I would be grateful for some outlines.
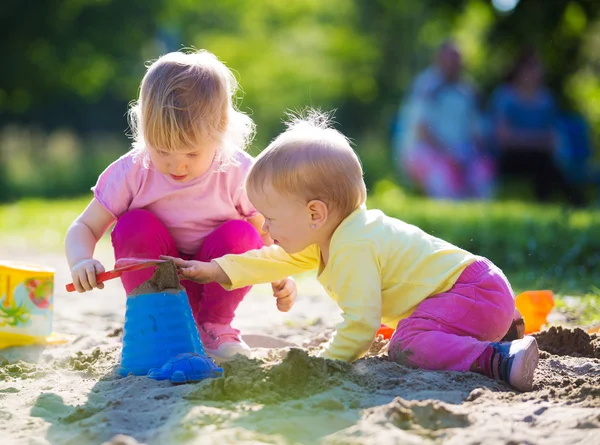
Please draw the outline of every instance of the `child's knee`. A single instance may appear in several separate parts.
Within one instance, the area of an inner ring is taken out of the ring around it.
[[[121,239],[125,240],[130,243],[135,243],[136,239],[147,240],[149,234],[153,234],[161,230],[166,230],[164,224],[160,221],[156,215],[149,211],[144,209],[135,209],[125,213],[119,217],[112,232],[111,236],[113,243]]]
[[[119,217],[116,223],[115,228],[135,229],[136,232],[143,230],[156,224],[162,225],[158,217],[148,210],[144,209],[134,209],[125,213]]]
[[[261,248],[263,244],[262,238],[252,224],[244,220],[230,220],[221,225],[217,230],[218,232],[217,236],[219,240],[220,247],[223,251],[223,254],[239,254],[244,253],[250,250]]]
[[[410,339],[418,334],[412,329],[412,320],[405,320],[403,324],[402,321],[393,334],[388,345],[388,358],[389,360],[406,366],[411,364],[411,358],[414,353],[411,349],[410,344]]]
[[[394,342],[390,341],[388,348],[388,359],[393,362],[406,366],[410,365],[410,358],[413,353],[409,348],[403,350],[400,342],[398,341]]]

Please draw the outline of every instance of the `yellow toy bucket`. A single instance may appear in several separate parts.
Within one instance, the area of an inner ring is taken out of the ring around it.
[[[33,344],[47,344],[51,342],[53,307],[54,269],[32,264],[8,261],[0,261],[0,349],[12,346],[17,346]]]

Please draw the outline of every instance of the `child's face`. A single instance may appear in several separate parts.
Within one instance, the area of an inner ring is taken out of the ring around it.
[[[190,150],[183,150],[175,152],[165,152],[155,148],[149,148],[150,157],[153,164],[159,171],[177,181],[184,182],[190,181],[206,172],[212,163],[218,147],[218,143],[213,143],[203,144],[202,148]]]
[[[279,245],[288,253],[292,254],[297,253],[317,242],[315,231],[311,227],[311,215],[306,204],[299,199],[278,193],[270,186],[265,186],[264,190],[248,190],[248,197],[257,210],[265,219],[263,230],[268,231],[275,244]]]

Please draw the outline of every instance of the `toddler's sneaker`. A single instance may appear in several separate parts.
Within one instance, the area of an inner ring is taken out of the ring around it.
[[[514,388],[520,391],[531,391],[533,387],[533,376],[539,360],[539,352],[536,340],[531,336],[525,336],[524,338],[510,342],[501,342],[491,343],[485,350],[478,360],[478,367],[481,372],[492,379],[504,381]]]
[[[217,359],[224,360],[230,359],[238,353],[247,357],[251,357],[251,348],[241,339],[239,330],[233,328],[228,324],[221,324],[206,322],[199,326],[200,337],[206,353]]]

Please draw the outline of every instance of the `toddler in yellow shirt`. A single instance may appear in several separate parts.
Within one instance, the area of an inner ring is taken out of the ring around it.
[[[345,136],[329,126],[327,116],[314,111],[305,118],[294,118],[281,134],[258,156],[247,177],[246,186],[250,201],[265,218],[264,228],[274,240],[274,245],[236,255],[227,255],[209,262],[174,259],[184,278],[203,283],[218,282],[226,289],[234,289],[254,284],[273,282],[300,272],[317,269],[318,280],[341,309],[343,318],[332,338],[319,354],[325,358],[354,361],[368,350],[381,324],[396,327],[387,350],[390,360],[431,370],[474,371],[507,383],[517,390],[531,391],[539,354],[535,338],[528,336],[509,341],[501,341],[511,326],[515,312],[514,294],[503,272],[489,261],[424,232],[419,228],[365,207],[366,189],[360,162]],[[290,310],[296,295],[288,295],[278,301],[279,310]]]

